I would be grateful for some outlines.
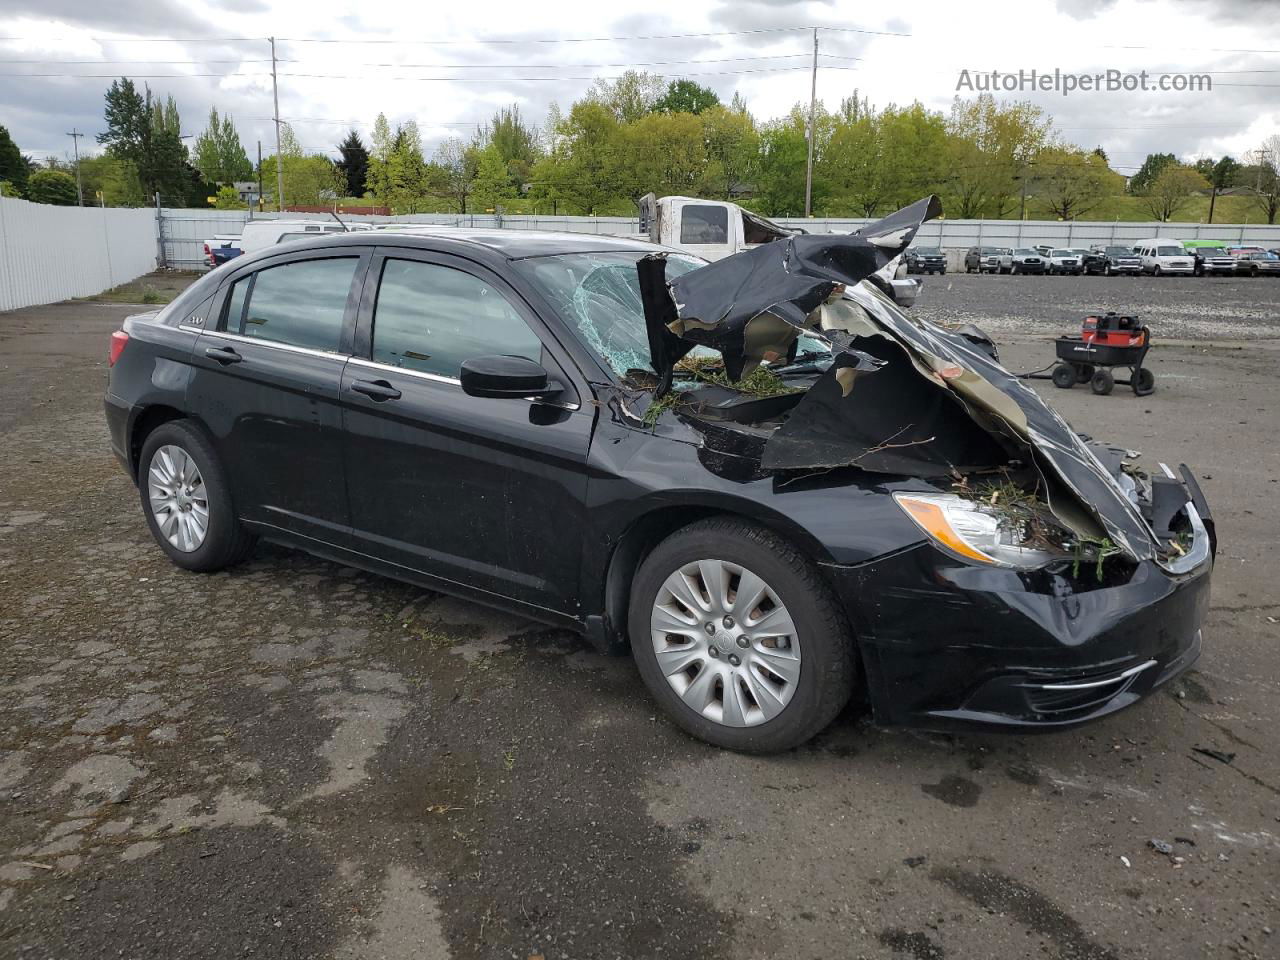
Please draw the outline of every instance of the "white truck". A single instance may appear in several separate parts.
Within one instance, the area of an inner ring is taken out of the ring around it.
[[[713,261],[771,242],[807,232],[801,229],[783,227],[732,202],[700,199],[682,196],[658,197],[650,192],[639,200],[639,232],[636,237]],[[902,306],[910,306],[918,294],[920,281],[906,278],[906,263],[900,257],[877,273],[888,286],[895,301]]]
[[[277,243],[308,236],[367,230],[373,229],[372,224],[334,220],[317,220],[258,218],[246,222],[239,236],[219,235],[204,242],[204,255],[211,266],[216,266],[228,259],[244,254],[252,253]]]

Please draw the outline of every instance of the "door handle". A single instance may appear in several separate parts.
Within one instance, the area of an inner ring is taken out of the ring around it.
[[[242,358],[232,347],[207,347],[205,350],[205,356],[215,360],[223,365],[241,362]]]
[[[363,380],[355,380],[349,385],[352,391],[365,395],[377,402],[401,398],[401,391],[384,380],[369,381]]]

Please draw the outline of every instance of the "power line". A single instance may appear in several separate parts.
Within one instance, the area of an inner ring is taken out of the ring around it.
[[[654,35],[633,35],[602,37],[518,38],[493,38],[477,37],[466,39],[432,40],[325,38],[276,38],[278,42],[339,44],[390,44],[435,46],[493,44],[507,45],[573,43],[616,42],[639,40],[692,39],[715,37],[759,35],[802,32],[814,29],[813,25]],[[214,37],[200,36],[178,37],[110,37],[90,36],[89,41],[100,43],[231,43],[266,42],[265,37]],[[910,38],[913,34],[893,31],[881,31],[850,27],[818,26],[820,30],[868,35]],[[77,37],[25,37],[9,36],[0,38],[0,42],[62,42],[84,39]]]
[[[638,35],[603,37],[526,38],[474,38],[467,40],[424,40],[295,38],[277,38],[283,42],[304,43],[397,44],[436,45],[556,43],[616,42],[638,40],[692,39],[699,38],[805,32],[815,29],[812,25],[730,31],[702,32],[656,35]],[[912,37],[909,33],[867,30],[859,28],[821,26],[816,29],[881,36]]]
[[[468,83],[492,83],[611,80],[621,79],[620,76],[559,76],[492,77],[488,78],[433,76],[384,76],[377,79],[384,81],[414,81]],[[735,76],[752,74],[809,71],[809,66],[750,69],[731,71],[689,72],[670,74],[652,74],[663,79],[679,79],[706,76]],[[280,73],[284,77],[305,79],[360,80],[370,78],[354,75],[287,73]],[[825,67],[829,70],[854,70],[858,68]]]

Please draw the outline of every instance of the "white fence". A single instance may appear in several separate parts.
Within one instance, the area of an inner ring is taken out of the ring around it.
[[[1280,245],[1280,225],[1175,223],[1115,221],[1055,221],[945,220],[926,222],[915,243],[959,251],[974,245],[1021,247],[1043,244],[1062,247],[1088,246],[1092,244],[1127,245],[1150,237],[1166,237],[1185,241],[1216,240],[1231,243],[1255,243],[1271,249]],[[343,215],[346,220],[382,223],[426,223],[467,227],[557,231],[611,235],[635,234],[638,230],[638,218],[606,217],[462,214],[419,214],[390,217]],[[218,234],[237,235],[248,218],[247,211],[163,210],[161,222],[169,266],[204,270],[202,241]],[[851,233],[872,220],[845,218],[775,218],[779,224],[816,233]],[[258,214],[267,218],[325,219],[323,214]]]
[[[56,206],[0,197],[0,311],[53,302],[77,296],[91,296],[156,269],[156,216],[153,210]]]

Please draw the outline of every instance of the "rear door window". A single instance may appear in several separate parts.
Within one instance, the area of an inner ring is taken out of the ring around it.
[[[688,244],[728,244],[728,211],[726,207],[711,205],[687,205],[682,208],[680,242]]]
[[[265,269],[240,279],[234,284],[228,300],[225,330],[250,338],[330,352],[338,351],[348,297],[359,261],[357,256],[293,262]]]
[[[463,360],[492,355],[515,355],[542,362],[542,342],[503,294],[482,278],[453,267],[417,261],[389,259],[385,260],[373,316],[372,359],[376,362],[430,374],[458,379]]]

